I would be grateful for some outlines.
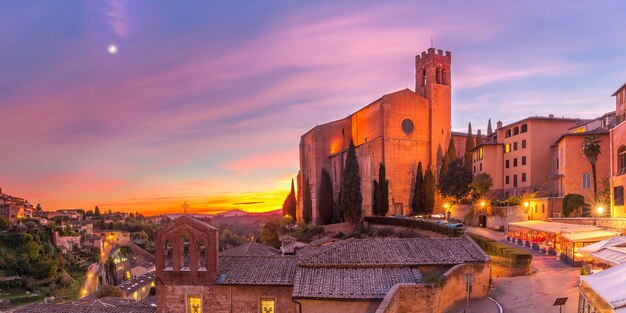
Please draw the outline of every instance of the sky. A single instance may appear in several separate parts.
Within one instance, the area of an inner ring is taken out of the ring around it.
[[[346,116],[386,93],[414,86],[414,56],[433,45],[437,49],[452,50],[453,130],[466,131],[468,122],[485,132],[487,119],[509,123],[528,116],[545,115],[591,118],[615,109],[611,94],[626,81],[626,36],[625,1],[606,1],[593,5],[586,1],[243,1],[67,0],[31,1],[11,0],[0,2],[0,132],[0,185],[5,193],[23,197],[47,210],[93,207],[150,214],[181,211],[182,202],[189,202],[189,212],[208,213],[228,210],[265,211],[279,209],[298,170],[298,145],[300,136],[314,126]],[[114,55],[108,51],[112,44],[118,49]]]

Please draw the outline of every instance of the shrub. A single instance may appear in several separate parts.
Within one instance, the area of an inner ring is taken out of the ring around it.
[[[440,274],[432,274],[422,278],[422,283],[428,284],[432,284],[433,286],[437,288],[441,288],[445,285],[446,281],[446,277],[444,275]]]
[[[515,248],[511,247],[507,245],[488,238],[473,234],[468,234],[488,255],[493,256],[502,257],[508,259],[508,263],[510,267],[519,268],[528,268],[532,261],[532,254],[522,250]]]
[[[442,225],[435,224],[430,222],[410,219],[397,218],[389,217],[380,217],[370,216],[363,219],[370,224],[382,225],[395,226],[399,226],[423,230],[432,231],[450,237],[458,237],[463,234],[463,230],[456,228],[452,228]]]
[[[105,285],[101,286],[96,295],[96,298],[113,297],[123,297],[123,293],[121,289],[119,287],[111,285]]]

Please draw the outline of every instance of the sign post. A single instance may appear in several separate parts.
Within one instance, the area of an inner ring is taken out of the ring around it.
[[[563,304],[564,306],[568,298],[567,297],[563,297],[561,298],[557,298],[553,306],[560,306],[560,312],[562,313],[563,311]]]
[[[464,278],[464,282],[466,285],[466,291],[467,295],[466,302],[466,310],[470,309],[469,308],[469,302],[472,289],[472,283],[473,285],[475,279],[474,278],[473,274],[468,272],[468,273],[465,274]]]

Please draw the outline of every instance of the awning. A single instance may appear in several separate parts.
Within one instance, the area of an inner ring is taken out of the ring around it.
[[[587,276],[581,276],[581,280],[585,283],[599,296],[608,303],[618,312],[622,312],[626,306],[626,285],[626,263],[624,263],[594,274]]]
[[[613,266],[619,264],[626,263],[626,247],[610,247],[594,253],[590,254],[591,257],[600,261],[608,264]]]
[[[590,231],[603,230],[600,228],[595,226],[587,225],[570,224],[566,223],[548,222],[536,220],[527,221],[510,223],[509,224],[510,226],[514,226],[533,230],[551,233],[572,233]]]
[[[569,241],[576,242],[594,242],[602,240],[611,237],[619,236],[620,234],[616,232],[607,231],[603,230],[596,230],[594,231],[590,231],[570,233],[564,234],[563,238]]]
[[[588,254],[600,251],[601,250],[609,247],[626,245],[626,236],[617,236],[607,239],[603,240],[593,244],[580,248],[578,251],[582,253],[588,253]]]

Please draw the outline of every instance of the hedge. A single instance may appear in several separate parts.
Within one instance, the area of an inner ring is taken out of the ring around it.
[[[522,250],[512,247],[500,242],[481,236],[473,234],[468,234],[488,255],[501,257],[509,259],[509,263],[511,267],[516,268],[528,268],[532,261],[532,254]]]
[[[451,237],[460,237],[465,232],[461,229],[448,227],[444,225],[441,225],[430,222],[405,218],[384,217],[378,216],[370,216],[363,219],[370,224],[379,225],[399,226],[423,230],[431,231]]]

